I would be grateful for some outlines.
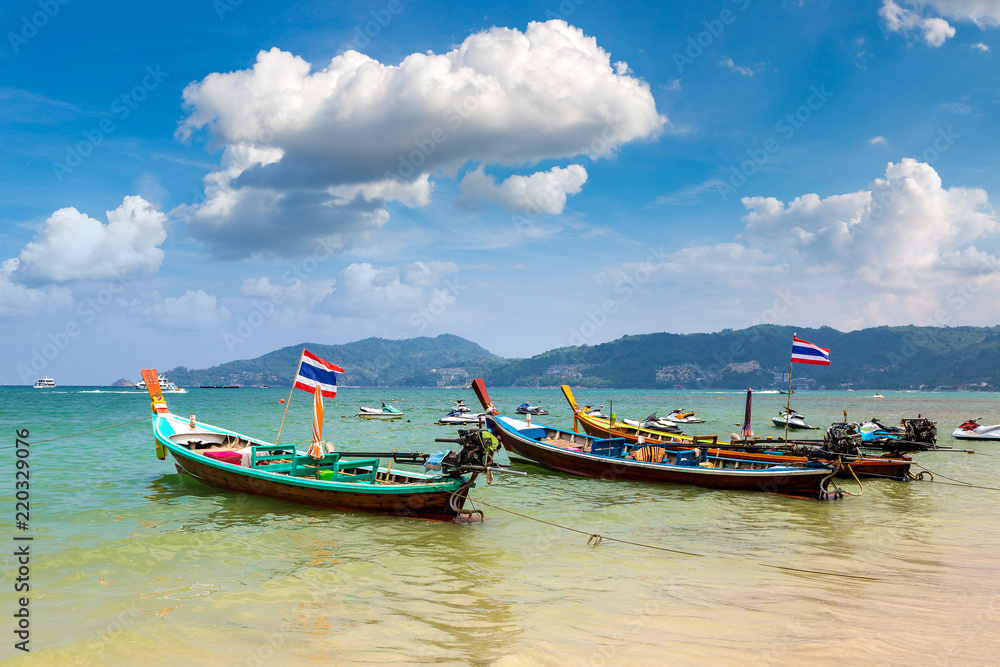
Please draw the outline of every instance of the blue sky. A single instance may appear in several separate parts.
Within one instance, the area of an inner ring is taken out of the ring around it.
[[[714,331],[765,322],[854,329],[885,324],[995,325],[1000,270],[997,214],[1000,142],[1000,3],[993,0],[891,0],[837,3],[736,1],[605,4],[576,0],[516,4],[508,8],[389,0],[364,3],[280,3],[228,0],[152,4],[14,0],[0,9],[0,329],[3,339],[0,382],[18,385],[47,374],[64,384],[107,383],[144,367],[207,366],[306,341],[344,343],[370,336],[401,338],[454,332],[506,357],[527,356],[563,345],[595,344],[633,333]]]

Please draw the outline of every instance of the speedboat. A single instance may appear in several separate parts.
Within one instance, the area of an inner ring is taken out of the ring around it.
[[[160,387],[161,393],[186,393],[185,389],[179,387],[173,382],[161,375],[159,375],[158,380]],[[138,390],[147,390],[147,386],[145,380],[141,380],[133,386]]]
[[[547,415],[551,413],[539,406],[531,406],[527,401],[516,408],[516,412],[520,414],[533,415]]]
[[[982,418],[977,418],[963,423],[952,433],[953,438],[960,439],[991,440],[1000,440],[1000,424],[990,425],[980,425],[979,422]]]
[[[778,427],[785,427],[786,423],[789,428],[795,429],[814,430],[819,428],[806,423],[803,416],[793,410],[782,409],[777,416],[772,418],[773,424]]]
[[[43,388],[56,388],[57,386],[55,382],[52,378],[44,377],[43,378],[39,378],[33,386],[34,389]]]
[[[356,416],[364,418],[393,419],[401,418],[404,414],[401,410],[387,405],[383,402],[380,408],[375,408],[359,406],[359,411]]]
[[[457,409],[453,409],[446,415],[435,422],[438,425],[478,425],[484,413],[474,414],[466,408],[465,412]]]
[[[664,419],[674,423],[682,423],[686,424],[701,423],[705,423],[706,420],[701,418],[695,417],[693,411],[688,411],[686,412],[679,409],[673,409]]]

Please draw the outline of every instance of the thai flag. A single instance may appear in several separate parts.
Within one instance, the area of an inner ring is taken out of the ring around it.
[[[342,368],[323,360],[303,349],[298,372],[295,382],[293,387],[315,394],[317,387],[323,397],[335,397],[337,390],[337,375],[344,372]]]
[[[793,335],[793,343],[791,361],[793,362],[817,365],[830,365],[829,355],[831,351],[800,339]]]

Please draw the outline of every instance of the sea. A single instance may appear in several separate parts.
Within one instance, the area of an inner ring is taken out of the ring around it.
[[[827,502],[748,492],[582,478],[515,463],[524,476],[496,474],[491,485],[482,478],[470,497],[486,518],[467,525],[325,509],[216,490],[178,474],[171,460],[156,459],[147,393],[109,387],[0,387],[5,548],[0,662],[29,665],[806,665],[995,665],[1000,663],[1000,442],[955,441],[950,433],[967,418],[1000,423],[1000,393],[798,391],[790,404],[814,425],[876,417],[889,424],[920,415],[938,422],[938,444],[976,450],[916,453],[913,472],[932,471],[934,481],[838,480],[847,497]],[[344,389],[326,402],[324,436],[343,450],[444,451],[457,428],[433,425],[458,398],[477,406],[471,389]],[[312,396],[286,389],[245,387],[237,389],[193,389],[165,397],[173,413],[273,441],[288,406],[281,441],[308,442],[311,432]],[[727,437],[743,423],[746,392],[574,389],[578,401],[634,419],[680,407],[708,420],[687,432]],[[490,394],[503,413],[526,401],[552,411],[532,422],[570,428],[572,415],[558,388],[494,388]],[[783,435],[770,421],[789,398],[776,393],[753,393],[753,426],[758,435]],[[357,407],[383,402],[405,411],[397,422],[356,419]],[[18,461],[27,461],[31,484],[15,489]],[[29,504],[28,521],[15,522],[18,501]]]

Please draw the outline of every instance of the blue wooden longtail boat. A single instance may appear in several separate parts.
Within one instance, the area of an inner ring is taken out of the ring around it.
[[[824,451],[824,441],[749,440],[728,442],[718,440],[717,436],[695,436],[683,434],[666,434],[625,424],[618,420],[613,423],[606,416],[596,417],[579,407],[569,386],[562,385],[562,391],[574,414],[574,431],[579,427],[589,435],[602,438],[616,437],[623,438],[630,443],[637,443],[640,438],[648,443],[657,443],[668,449],[690,449],[694,447],[707,448],[708,455],[723,454],[729,458],[791,464],[806,462],[811,459],[817,459],[829,464],[840,463],[841,467],[836,476],[845,478],[862,477],[906,480],[910,478],[909,470],[912,462],[909,457],[896,453],[880,455],[870,455]]]
[[[400,453],[370,454],[345,452],[325,453],[318,459],[301,452],[292,444],[275,444],[228,429],[210,425],[170,413],[156,380],[156,371],[143,370],[152,401],[153,429],[158,457],[162,460],[170,453],[178,471],[217,489],[257,495],[298,503],[340,509],[436,519],[449,519],[481,512],[463,509],[468,493],[480,472],[499,470],[492,462],[492,455],[498,445],[477,430],[461,431],[458,439],[445,440],[463,445],[461,452],[448,452],[439,463],[441,474],[430,474],[380,467],[380,455],[401,463],[427,463],[429,455],[421,453]]]
[[[487,427],[501,442],[512,460],[526,460],[551,469],[577,475],[607,479],[688,484],[717,489],[759,491],[791,496],[824,499],[839,497],[839,493],[828,491],[828,483],[838,469],[839,465],[812,461],[789,464],[731,458],[722,453],[709,454],[705,448],[696,447],[680,450],[669,450],[660,443],[628,442],[622,437],[601,438],[536,424],[499,415],[488,395],[483,379],[475,379],[472,387],[485,408]]]

